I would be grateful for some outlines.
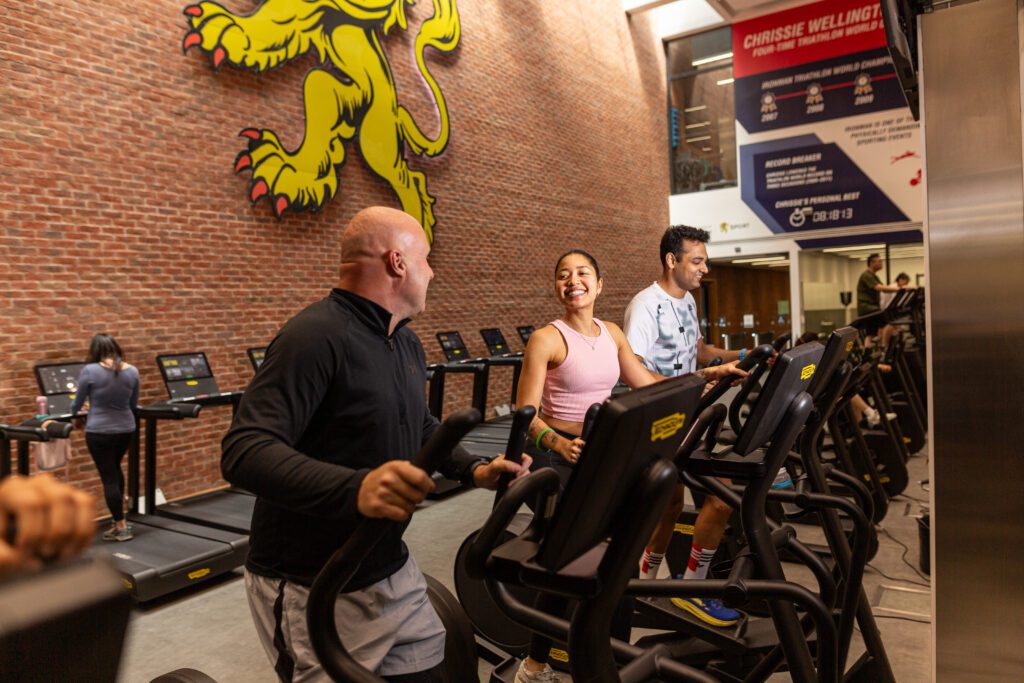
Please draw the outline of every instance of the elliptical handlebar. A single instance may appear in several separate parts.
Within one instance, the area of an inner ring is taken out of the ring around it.
[[[775,351],[781,353],[785,347],[790,341],[792,338],[792,332],[786,332],[781,334],[772,342],[772,346]]]
[[[505,459],[516,464],[521,462],[525,438],[537,412],[534,406],[526,405],[517,409],[513,416],[506,450],[504,455]],[[514,477],[509,473],[503,473],[499,479],[495,499],[495,506],[504,494]]]
[[[354,577],[362,562],[378,543],[387,527],[398,523],[389,520],[368,518],[360,521],[343,546],[334,553],[317,575],[309,593],[307,605],[307,622],[312,646],[324,670],[333,680],[351,683],[386,683],[383,679],[359,664],[349,653],[340,639],[334,617],[334,608],[336,597]],[[470,408],[455,413],[444,420],[411,462],[431,474],[466,434],[481,421],[480,411]]]
[[[696,413],[699,414],[709,406],[717,402],[728,390],[733,383],[727,379],[720,379],[717,384],[704,395],[698,405]],[[745,371],[748,371],[763,359],[770,357],[773,352],[773,347],[769,344],[763,344],[753,349],[750,353],[745,355],[744,359],[738,363],[736,367]]]
[[[581,437],[584,441],[588,440],[601,407],[602,403],[595,403],[590,406],[586,412],[581,433]]]

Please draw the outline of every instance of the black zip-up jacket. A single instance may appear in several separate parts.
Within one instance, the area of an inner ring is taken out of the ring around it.
[[[258,496],[253,516],[247,569],[255,573],[309,585],[332,553],[344,543],[361,516],[357,509],[357,492],[367,472],[392,459],[410,459],[439,424],[425,406],[426,367],[423,349],[417,335],[401,322],[390,337],[387,332],[391,314],[375,303],[345,290],[335,289],[326,298],[306,308],[285,324],[268,348],[263,363],[243,397],[222,446],[222,470],[226,480]],[[409,553],[401,538],[407,524],[395,525],[365,561],[348,589],[357,590],[389,576],[404,565]],[[467,481],[480,460],[458,448],[442,472],[446,477]]]

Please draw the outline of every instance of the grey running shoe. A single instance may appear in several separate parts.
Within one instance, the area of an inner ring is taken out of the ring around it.
[[[545,664],[545,668],[541,671],[533,672],[527,670],[525,660],[520,665],[513,683],[559,683],[561,679],[556,672],[553,671],[549,665]]]
[[[102,537],[104,541],[111,541],[122,542],[131,540],[134,537],[131,528],[126,528],[120,529],[115,526],[107,530]]]

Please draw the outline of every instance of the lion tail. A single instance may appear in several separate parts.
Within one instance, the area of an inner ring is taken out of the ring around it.
[[[436,139],[430,139],[420,130],[408,110],[400,106],[398,116],[404,139],[415,155],[425,154],[432,157],[441,154],[448,144],[450,132],[449,115],[445,98],[439,86],[427,68],[424,59],[425,47],[432,47],[441,52],[452,52],[459,43],[461,29],[458,11],[454,0],[433,0],[434,15],[423,23],[415,43],[415,56],[419,70],[432,92],[437,105],[440,123],[440,127]]]

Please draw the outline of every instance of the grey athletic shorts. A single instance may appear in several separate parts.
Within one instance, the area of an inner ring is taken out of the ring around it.
[[[425,579],[411,555],[405,565],[391,576],[362,590],[338,595],[335,614],[340,636],[347,649],[360,664],[382,676],[393,676],[425,671],[441,663],[444,658],[445,630],[427,597]],[[245,571],[245,580],[249,605],[261,643],[281,680],[296,683],[329,681],[316,658],[308,634],[305,609],[310,588],[281,579],[261,576]]]

